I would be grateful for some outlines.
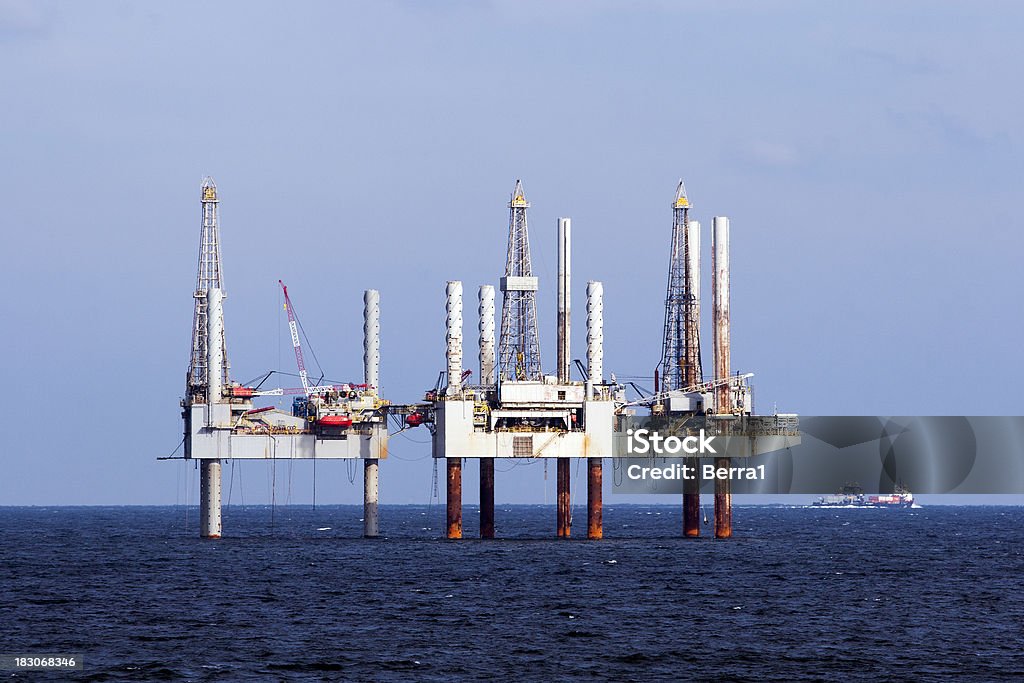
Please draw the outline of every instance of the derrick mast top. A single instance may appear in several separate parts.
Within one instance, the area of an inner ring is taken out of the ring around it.
[[[666,293],[662,356],[659,366],[661,381],[657,391],[676,390],[702,383],[702,376],[699,333],[700,306],[699,294],[699,223],[689,221],[688,213],[690,205],[683,182],[680,178],[673,204],[673,221],[667,289]]]
[[[210,289],[223,290],[218,211],[219,200],[216,185],[212,177],[207,176],[202,181],[201,190],[202,222],[195,294],[191,357],[187,380],[187,392],[190,397],[204,397],[209,378],[207,365],[209,337],[209,319],[207,307],[207,296]],[[223,367],[217,369],[221,374],[221,386],[227,386],[228,365],[225,342],[222,334],[218,341],[222,346]]]
[[[517,180],[508,206],[510,210],[509,235],[505,275],[500,282],[503,300],[499,346],[499,372],[501,379],[517,381],[542,379],[536,307],[537,278],[533,276],[532,270],[527,223],[527,210],[530,205],[525,196],[521,181]],[[493,378],[480,378],[484,383],[489,382]]]
[[[208,176],[203,179],[201,190],[202,220],[201,245],[197,273],[197,285],[196,290],[204,292],[211,288],[223,289],[222,272],[219,233],[218,207],[219,203],[216,185],[212,177]]]

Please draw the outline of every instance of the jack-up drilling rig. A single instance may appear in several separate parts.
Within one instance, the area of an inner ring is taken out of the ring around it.
[[[714,377],[704,382],[701,364],[700,329],[700,224],[689,219],[690,201],[680,179],[673,204],[673,220],[663,334],[662,356],[655,372],[655,394],[624,405],[649,407],[654,424],[692,433],[704,428],[712,434],[735,438],[733,443],[746,443],[749,447],[737,449],[742,457],[758,453],[757,436],[792,435],[795,429],[796,415],[753,416],[752,393],[747,381],[753,373],[732,374],[730,367],[730,270],[729,219],[715,216],[712,231],[712,271]],[[684,536],[698,536],[700,532],[700,479],[692,478],[684,481],[683,504]],[[715,536],[722,539],[731,536],[731,493],[728,479],[715,479]],[[730,456],[715,457],[716,467],[729,467]],[[697,471],[698,458],[692,457],[689,466]]]
[[[223,286],[218,215],[219,199],[216,184],[207,176],[201,186],[202,226],[190,364],[187,376],[186,395],[181,402],[184,425],[184,457],[200,462],[200,536],[207,538],[221,537],[221,461],[227,459],[363,459],[365,464],[364,495],[364,534],[377,536],[377,461],[387,456],[387,422],[389,403],[379,397],[379,295],[374,289],[364,293],[364,379],[362,383],[311,387],[304,368],[292,304],[283,285],[290,329],[303,383],[302,396],[296,398],[291,412],[253,405],[255,398],[293,393],[282,389],[263,390],[231,381],[227,358],[223,314]]]
[[[601,537],[601,457],[611,457],[615,400],[623,398],[617,387],[603,380],[603,288],[600,282],[588,282],[588,375],[579,381],[569,378],[570,222],[566,217],[558,220],[559,271],[558,294],[559,307],[558,374],[546,376],[541,371],[536,315],[537,278],[532,275],[526,217],[527,203],[521,182],[517,181],[510,202],[508,256],[501,288],[504,296],[497,368],[494,356],[494,286],[483,285],[479,292],[480,384],[468,385],[463,370],[463,290],[461,281],[449,281],[446,290],[447,385],[428,392],[427,399],[432,405],[430,427],[433,433],[433,455],[447,461],[447,537],[462,537],[462,460],[467,457],[481,460],[481,537],[494,536],[493,477],[494,458],[557,458],[558,467],[557,536],[570,536],[570,496],[569,458],[588,457],[588,537]]]

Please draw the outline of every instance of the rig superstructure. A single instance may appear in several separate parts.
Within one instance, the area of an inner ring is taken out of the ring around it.
[[[479,384],[464,384],[469,373],[463,372],[463,287],[460,281],[449,281],[446,288],[446,341],[447,385],[427,395],[432,404],[433,457],[447,459],[447,538],[462,538],[462,459],[480,459],[481,537],[489,538],[494,536],[494,459],[499,458],[555,458],[557,462],[557,536],[569,538],[571,521],[569,464],[571,458],[588,457],[588,537],[599,538],[603,535],[601,515],[602,458],[611,457],[616,400],[624,401],[623,390],[603,380],[603,283],[588,282],[587,365],[583,380],[570,378],[571,219],[558,219],[558,373],[546,376],[540,371],[535,299],[538,283],[530,270],[526,215],[527,203],[521,182],[517,180],[510,203],[509,256],[501,286],[504,296],[500,338],[501,362],[495,375],[494,342],[494,286],[484,285],[479,288]]]
[[[701,430],[724,437],[749,438],[751,446],[743,454],[754,455],[756,450],[754,434],[760,437],[791,435],[795,429],[796,415],[756,416],[753,411],[752,392],[747,382],[753,373],[732,374],[730,342],[730,226],[728,217],[716,216],[712,219],[712,279],[713,379],[704,382],[701,360],[700,335],[700,224],[689,219],[690,202],[681,179],[672,205],[673,217],[663,335],[662,356],[655,371],[655,394],[626,405],[648,407],[655,422],[692,435]],[[718,539],[732,536],[732,503],[729,479],[716,479],[714,485],[714,534]],[[683,505],[683,534],[689,537],[700,536],[700,480],[690,479],[684,482]],[[732,457],[720,455],[714,458],[716,468],[729,468]],[[696,466],[700,458],[690,457],[688,465]]]
[[[184,426],[184,458],[200,461],[200,536],[218,539],[222,532],[221,501],[221,461],[228,459],[362,459],[364,463],[364,535],[378,536],[378,460],[387,457],[387,423],[389,403],[379,396],[379,293],[372,289],[364,293],[364,382],[311,386],[305,371],[294,312],[286,287],[282,284],[289,317],[289,326],[303,385],[302,389],[262,389],[231,381],[227,358],[223,309],[224,298],[218,214],[219,199],[216,184],[207,176],[201,186],[202,226],[190,363],[186,383],[186,394],[181,403]],[[253,405],[256,397],[296,394],[291,412]]]

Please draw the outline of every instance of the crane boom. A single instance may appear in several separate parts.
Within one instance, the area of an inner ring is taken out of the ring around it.
[[[279,283],[283,291],[284,301],[284,306],[288,317],[288,321],[292,342],[300,377],[305,394],[308,398],[312,393],[312,388],[309,381],[307,371],[305,367],[304,358],[299,337],[297,320],[295,316],[293,306],[290,300],[287,287],[280,279]]]

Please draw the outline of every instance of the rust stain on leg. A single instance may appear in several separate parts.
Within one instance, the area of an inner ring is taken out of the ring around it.
[[[594,540],[603,539],[603,514],[602,491],[603,465],[601,458],[588,458],[588,538]]]
[[[446,492],[447,514],[447,539],[462,539],[462,464],[460,458],[447,458],[447,485]]]
[[[557,512],[557,536],[561,538],[569,538],[571,533],[570,524],[570,459],[560,457],[557,461],[557,496],[556,500]]]
[[[731,484],[729,479],[719,479],[715,478],[715,538],[730,538],[732,534]],[[716,469],[730,467],[731,460],[727,458],[716,458],[715,463]]]

